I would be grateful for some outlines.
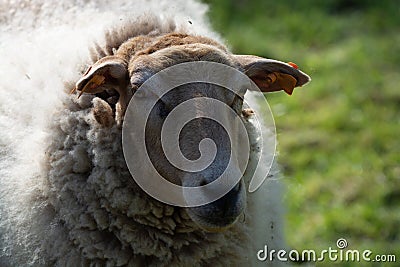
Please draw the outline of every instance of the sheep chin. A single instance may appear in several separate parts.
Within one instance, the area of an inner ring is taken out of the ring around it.
[[[221,221],[217,223],[215,222],[210,222],[209,219],[196,214],[189,209],[187,209],[187,213],[192,220],[198,227],[207,232],[215,233],[222,232],[223,232],[229,229],[235,224],[242,213],[239,214],[239,216],[226,218],[226,222]]]

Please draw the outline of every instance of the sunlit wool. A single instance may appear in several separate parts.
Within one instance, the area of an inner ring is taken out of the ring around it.
[[[103,128],[95,120],[91,112],[94,96],[85,95],[78,99],[70,97],[68,92],[91,61],[89,49],[95,41],[105,43],[104,32],[119,25],[130,25],[129,21],[141,16],[149,25],[167,33],[171,25],[182,31],[220,39],[208,26],[204,18],[206,6],[192,1],[96,1],[63,1],[53,2],[39,1],[8,1],[0,3],[0,53],[2,60],[0,67],[0,266],[37,265],[77,266],[82,265],[114,266],[131,265],[173,265],[238,264],[242,262],[256,261],[256,252],[267,243],[270,248],[283,248],[280,194],[280,185],[276,179],[271,179],[256,193],[248,194],[246,216],[227,231],[219,233],[208,233],[196,227],[182,209],[174,208],[156,201],[142,191],[130,177],[121,150],[121,131],[119,127]],[[249,121],[247,127],[254,135],[252,140],[257,140],[258,134]],[[271,174],[278,175],[273,169]]]

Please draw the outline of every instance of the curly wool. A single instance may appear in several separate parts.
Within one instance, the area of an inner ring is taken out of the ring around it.
[[[122,155],[121,138],[121,129],[115,126],[110,129],[103,127],[96,122],[91,112],[92,102],[103,101],[91,96],[84,96],[79,99],[72,98],[66,99],[65,110],[58,114],[53,129],[52,143],[49,149],[49,203],[57,212],[52,225],[57,225],[48,239],[51,243],[65,243],[61,252],[59,246],[48,246],[47,253],[59,264],[64,265],[72,260],[79,265],[88,260],[93,264],[122,265],[126,264],[159,266],[174,265],[183,265],[220,262],[225,264],[238,261],[238,256],[244,254],[248,240],[246,225],[239,223],[231,230],[220,233],[207,233],[198,228],[189,218],[183,209],[163,204],[150,197],[139,188],[131,177]]]

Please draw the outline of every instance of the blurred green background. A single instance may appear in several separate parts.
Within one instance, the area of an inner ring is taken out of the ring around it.
[[[350,249],[371,249],[374,254],[396,254],[397,263],[318,263],[317,266],[400,266],[400,74],[400,1],[344,0],[319,1],[315,0],[296,1],[282,0],[277,1],[259,0],[252,1],[238,0],[206,0],[210,5],[209,16],[214,27],[225,39],[235,53],[253,54],[285,61],[292,61],[312,77],[312,82],[303,88],[296,89],[291,98],[282,92],[266,95],[275,117],[278,136],[279,159],[287,188],[285,196],[287,211],[285,227],[288,245],[293,248],[322,250],[331,247],[336,248],[336,239],[346,238]]]

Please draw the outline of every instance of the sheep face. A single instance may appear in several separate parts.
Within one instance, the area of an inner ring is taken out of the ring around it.
[[[149,156],[158,172],[169,181],[187,187],[199,187],[211,183],[221,176],[228,166],[234,141],[237,147],[240,139],[237,135],[240,131],[236,121],[225,120],[224,124],[231,129],[238,129],[228,133],[218,122],[208,118],[205,118],[207,114],[219,112],[221,117],[229,118],[229,114],[221,114],[224,110],[218,111],[203,98],[216,99],[230,107],[241,107],[243,99],[226,89],[215,85],[196,83],[178,87],[165,95],[159,100],[149,118],[146,131],[154,134],[146,135],[146,144]],[[185,158],[194,161],[203,159],[208,152],[207,149],[200,149],[200,144],[206,140],[211,140],[216,152],[210,164],[204,170],[193,172],[184,171],[172,165],[166,157],[162,147],[161,136],[161,129],[167,117],[177,106],[187,100],[191,100],[191,111],[198,117],[188,122],[181,130],[179,134],[179,148]],[[206,205],[187,209],[189,216],[202,227],[211,230],[223,228],[232,224],[244,209],[246,192],[243,185],[243,181],[239,181],[234,188],[221,198]],[[213,194],[204,189],[197,194]],[[239,169],[239,165],[233,167]]]
[[[227,167],[231,156],[232,148],[244,141],[238,136],[240,121],[228,119],[233,109],[237,116],[241,116],[241,109],[246,88],[235,88],[236,93],[215,84],[196,82],[181,85],[169,91],[160,97],[150,114],[146,127],[146,139],[147,152],[154,166],[161,175],[170,182],[186,187],[198,187],[209,184],[221,176]],[[132,60],[129,67],[132,87],[137,87],[151,75],[174,65],[185,62],[198,61],[218,62],[237,69],[236,63],[229,54],[223,52],[219,49],[208,45],[191,44],[166,49]],[[223,229],[233,224],[245,208],[246,196],[243,181],[239,181],[229,192],[220,198],[208,204],[195,207],[187,208],[188,215],[202,228],[213,231]],[[187,123],[178,131],[180,124],[171,128],[179,133],[179,142],[176,146],[187,160],[198,161],[206,158],[207,151],[201,151],[201,143],[207,140],[212,140],[210,150],[215,146],[215,153],[206,168],[192,172],[186,171],[170,163],[170,159],[165,156],[161,135],[161,130],[167,119],[172,117],[174,121],[179,121],[182,113],[171,113],[180,105],[186,101],[190,101],[189,105],[184,113],[192,113],[194,118]],[[145,93],[144,97],[150,98],[158,94],[156,88],[147,88],[139,87],[136,93]],[[207,116],[215,117],[218,113],[226,127],[232,130],[228,132],[221,125]],[[216,100],[231,108],[219,109],[206,99]],[[197,194],[207,195],[212,193],[204,189]],[[199,71],[199,68],[188,71]],[[233,168],[240,169],[236,164]],[[142,90],[153,92],[139,92]]]
[[[137,151],[138,154],[146,153],[159,174],[172,183],[186,187],[199,187],[213,182],[224,172],[228,165],[231,157],[233,147],[239,148],[244,141],[243,136],[239,134],[240,121],[229,119],[232,111],[243,120],[242,110],[244,94],[247,88],[235,88],[234,92],[214,84],[194,82],[178,86],[159,97],[149,115],[146,125],[145,144],[147,151]],[[104,91],[115,90],[119,98],[114,108],[107,107],[107,103],[103,102],[94,109],[94,114],[97,121],[105,126],[113,125],[109,121],[114,117],[117,124],[121,124],[130,98],[135,94],[142,93],[145,98],[154,95],[150,92],[141,92],[143,83],[155,74],[162,70],[180,63],[198,61],[218,62],[236,69],[244,73],[258,85],[263,92],[283,90],[291,94],[294,87],[303,85],[309,80],[308,76],[290,65],[285,63],[252,56],[245,56],[233,55],[219,47],[208,44],[195,43],[166,47],[152,53],[129,57],[117,53],[113,56],[105,57],[94,64],[77,84],[76,89],[82,93],[100,94]],[[190,121],[180,129],[177,147],[186,159],[195,161],[202,157],[201,143],[205,140],[212,139],[215,152],[213,160],[204,168],[195,172],[183,170],[171,163],[164,153],[161,135],[163,126],[172,111],[187,100],[191,100],[190,112],[196,113],[196,118]],[[241,179],[224,195],[208,204],[187,208],[187,212],[193,221],[202,228],[211,231],[217,231],[228,228],[235,222],[245,208],[246,196],[244,183]],[[202,115],[209,114],[211,109],[211,113],[220,115],[230,130],[229,132],[217,122]],[[204,102],[204,98],[214,99],[221,102],[231,109],[217,109]],[[234,164],[232,167],[243,173],[243,166]],[[204,190],[200,193],[206,195],[212,193]]]

